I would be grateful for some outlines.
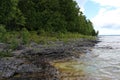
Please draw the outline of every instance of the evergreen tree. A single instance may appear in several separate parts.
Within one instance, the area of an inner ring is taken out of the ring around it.
[[[60,12],[65,18],[67,25],[67,30],[71,32],[75,32],[77,28],[77,19],[79,11],[79,7],[78,9],[77,4],[75,1],[71,0],[59,0],[60,6]]]
[[[15,28],[14,29],[24,25],[25,21],[25,19],[22,15],[21,11],[17,8],[18,4],[18,0],[0,0],[0,24],[6,25],[7,27],[7,28],[11,29]]]
[[[36,30],[43,31],[41,30],[48,32],[62,32],[60,33],[70,32],[75,33],[73,32],[79,33],[85,35],[95,35],[99,34],[95,31],[91,21],[86,19],[86,17],[80,10],[80,9],[77,4],[74,0],[0,0],[0,24],[7,26],[7,29],[12,30],[16,30],[20,29],[24,27],[28,29],[29,30]]]

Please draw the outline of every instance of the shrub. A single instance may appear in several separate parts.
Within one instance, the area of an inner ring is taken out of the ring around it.
[[[5,40],[5,38],[6,30],[4,25],[0,25],[0,42],[4,42]]]
[[[25,28],[23,28],[21,32],[21,35],[23,44],[27,44],[30,43],[30,35],[29,31]]]
[[[0,58],[5,57],[12,57],[13,56],[11,52],[7,51],[1,51],[0,54]]]
[[[14,35],[10,40],[10,44],[9,48],[13,50],[15,50],[17,48],[20,43],[16,37]]]

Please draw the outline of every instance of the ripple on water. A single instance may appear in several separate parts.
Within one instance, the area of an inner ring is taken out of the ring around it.
[[[55,62],[54,65],[57,69],[61,72],[62,78],[61,80],[120,80],[120,43],[119,39],[120,41],[120,36],[114,37],[113,39],[113,35],[111,38],[111,36],[107,37],[108,36],[105,36],[101,37],[101,42],[97,44],[97,46],[89,53],[81,55],[81,57],[79,59],[75,60],[60,62],[62,61]]]

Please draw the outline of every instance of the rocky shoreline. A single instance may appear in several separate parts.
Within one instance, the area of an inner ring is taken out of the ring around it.
[[[89,52],[94,45],[98,42],[97,40],[79,39],[77,40],[71,40],[67,42],[59,41],[54,42],[52,41],[48,42],[45,46],[45,44],[41,44],[31,43],[28,48],[28,45],[27,47],[23,45],[17,46],[19,47],[15,50],[11,52],[13,56],[9,57],[0,58],[0,80],[60,80],[60,76],[61,78],[59,71],[53,66],[52,66],[51,62],[57,60],[64,60],[74,58],[79,58],[80,56],[80,54]],[[1,43],[0,46],[0,51],[4,50],[7,46],[7,45]]]

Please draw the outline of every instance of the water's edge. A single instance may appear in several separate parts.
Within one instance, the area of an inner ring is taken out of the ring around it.
[[[120,72],[120,43],[119,39],[120,41],[120,36],[100,36],[100,41],[102,42],[99,42],[99,43],[94,46],[96,47],[91,48],[91,52],[90,50],[87,54],[83,54],[79,57],[81,58],[76,58],[72,60],[68,61],[60,62],[55,62],[54,66],[55,65],[61,72],[63,77],[62,76],[62,80],[67,80],[65,79],[72,80],[120,80],[120,76],[119,78]]]

